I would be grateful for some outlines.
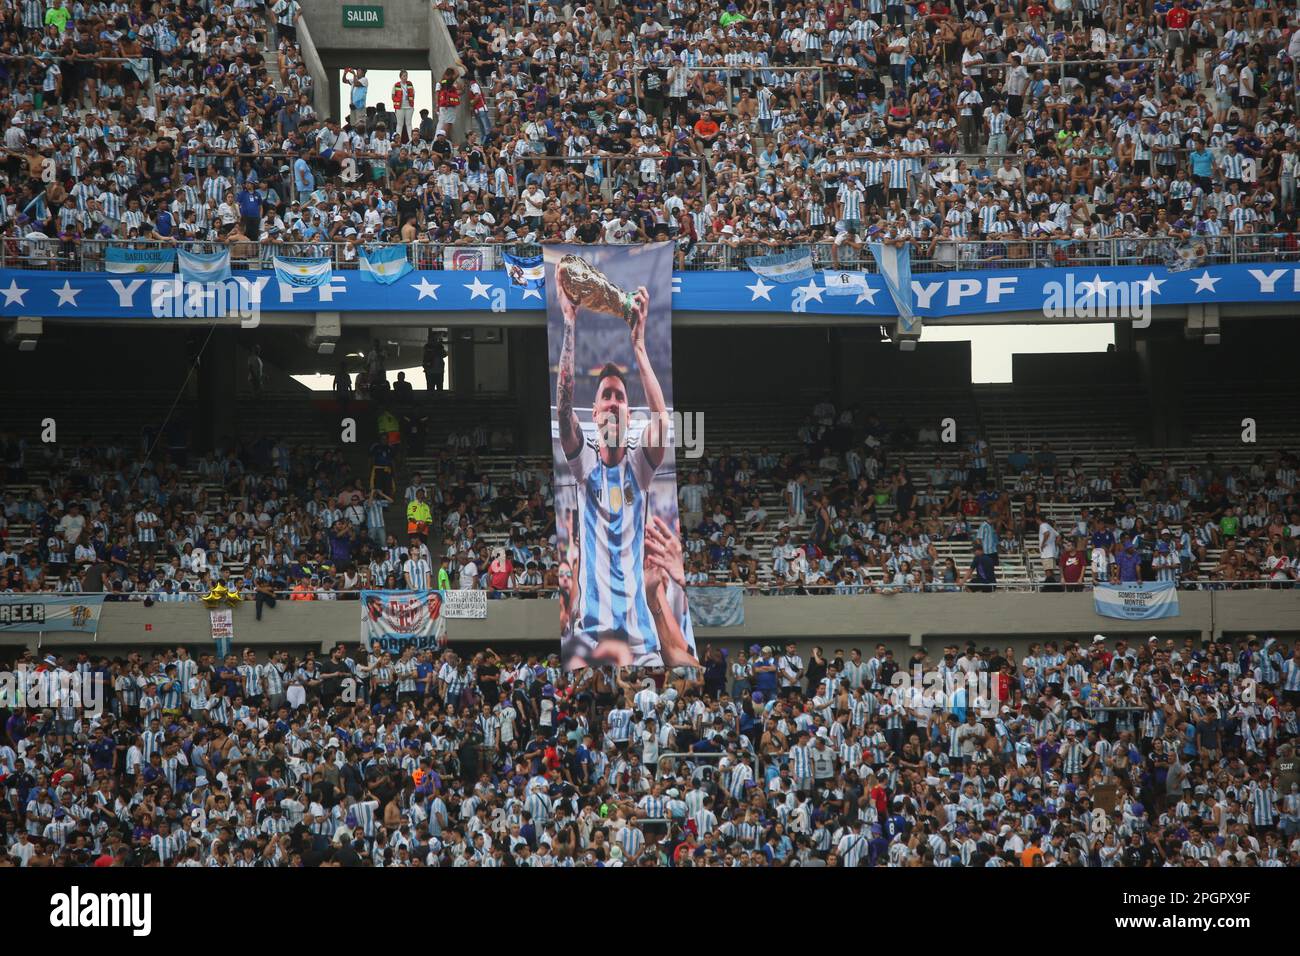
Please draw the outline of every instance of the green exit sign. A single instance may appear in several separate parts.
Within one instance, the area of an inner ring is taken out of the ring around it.
[[[384,10],[382,6],[367,6],[346,5],[342,6],[342,27],[347,28],[382,28],[384,24]]]

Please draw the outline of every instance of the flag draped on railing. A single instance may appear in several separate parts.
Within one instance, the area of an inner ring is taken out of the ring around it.
[[[327,285],[332,277],[332,265],[329,257],[287,257],[273,256],[273,265],[277,280],[280,284],[301,288],[313,288]]]
[[[186,281],[209,282],[225,281],[231,279],[231,255],[229,249],[213,253],[200,253],[181,250],[176,254],[181,277]]]
[[[910,258],[910,248],[906,245],[876,242],[867,244],[898,312],[898,331],[899,335],[920,337],[920,323],[914,313]]]
[[[738,587],[721,586],[719,587],[691,587],[687,589],[690,615],[694,625],[702,627],[736,627],[744,625],[744,600],[743,589]]]
[[[364,247],[360,250],[359,261],[360,278],[364,281],[391,284],[410,272],[413,268],[407,255],[406,247],[402,245],[389,245],[383,246]]]
[[[869,289],[869,285],[867,281],[867,273],[852,271],[823,271],[822,277],[827,295],[834,296],[860,295]]]
[[[110,273],[121,274],[152,273],[169,273],[173,271],[173,265],[176,259],[176,249],[168,247],[137,249],[109,246],[105,251],[105,270]]]
[[[745,261],[749,269],[759,276],[780,283],[790,283],[811,280],[815,275],[811,251],[805,248],[769,255],[747,257]]]
[[[513,285],[524,288],[526,292],[539,290],[544,287],[545,277],[545,269],[542,255],[528,256],[517,256],[503,251],[502,256],[507,274]]]

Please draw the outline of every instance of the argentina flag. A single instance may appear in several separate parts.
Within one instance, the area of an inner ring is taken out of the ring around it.
[[[869,290],[866,273],[849,271],[840,271],[836,272],[822,271],[822,277],[826,294],[833,296],[861,295],[865,291]]]
[[[183,280],[198,282],[217,282],[231,279],[231,257],[229,249],[213,253],[194,253],[181,250],[176,253],[180,274]]]
[[[360,279],[364,281],[386,284],[392,284],[413,269],[408,257],[405,245],[384,245],[361,248],[359,258]]]
[[[815,278],[815,273],[811,251],[805,248],[770,255],[747,257],[745,261],[748,268],[760,277],[780,283],[802,282]]]
[[[898,331],[900,335],[919,336],[921,331],[920,323],[914,313],[910,259],[910,246],[906,244],[896,245],[889,243],[874,242],[869,244],[870,251],[898,312]]]
[[[177,251],[172,248],[156,248],[138,249],[126,248],[113,245],[105,249],[105,269],[108,273],[123,274],[148,273],[172,273]]]
[[[332,265],[329,257],[287,257],[273,256],[273,266],[277,281],[281,284],[301,288],[315,288],[329,284],[332,278]]]
[[[527,291],[536,291],[544,287],[545,269],[542,256],[517,256],[503,252],[502,254],[507,273],[513,285],[522,287]]]

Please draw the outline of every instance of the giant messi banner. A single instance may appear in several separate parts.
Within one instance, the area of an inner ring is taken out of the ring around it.
[[[679,528],[672,415],[673,391],[671,342],[672,244],[662,242],[629,246],[545,246],[544,265],[551,371],[552,429],[560,587],[559,624],[563,665],[571,669],[588,665],[695,666],[695,643],[687,606]]]

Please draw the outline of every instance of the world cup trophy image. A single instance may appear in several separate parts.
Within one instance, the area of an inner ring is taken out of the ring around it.
[[[636,320],[635,296],[612,282],[605,274],[577,255],[570,254],[564,256],[556,267],[557,279],[565,295],[571,302],[592,312],[621,316],[631,328]]]

